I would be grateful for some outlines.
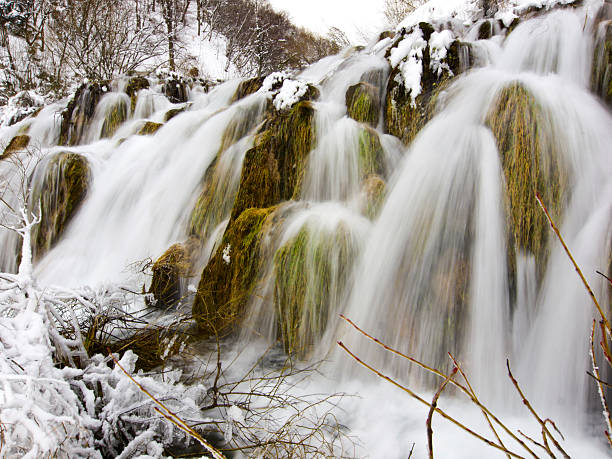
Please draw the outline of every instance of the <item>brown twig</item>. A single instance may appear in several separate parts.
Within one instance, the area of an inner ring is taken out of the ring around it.
[[[553,435],[552,435],[547,426],[548,419],[544,420],[540,417],[531,404],[520,387],[518,382],[513,375],[509,365],[509,361],[507,358],[506,363],[508,375],[521,398],[523,403],[528,409],[541,426],[542,430],[543,442],[547,447],[547,451],[551,458],[555,458],[554,454],[548,445],[547,436],[551,439],[556,448],[560,451],[564,458],[569,459],[570,456],[567,453],[561,446]],[[553,423],[554,428],[558,431]]]
[[[428,415],[426,424],[427,426],[427,434],[428,444],[429,458],[432,459],[434,458],[433,447],[433,430],[432,426],[433,414],[437,407],[438,400],[447,385],[452,378],[456,375],[458,369],[455,365],[450,375],[443,381],[438,390],[435,394],[430,405],[430,409]]]
[[[470,391],[470,390],[454,379],[449,382],[462,391],[477,406],[497,424],[514,440],[524,448],[534,459],[538,459],[537,454],[518,436],[511,430],[484,405]],[[388,351],[415,364],[424,369],[444,379],[446,378],[446,375],[439,371],[426,365],[419,361],[396,350],[386,345],[363,330],[348,318],[341,314],[340,317],[348,323],[363,335]],[[505,451],[505,445],[500,448]]]
[[[590,354],[594,375],[597,385],[601,403],[602,404],[604,420],[608,429],[604,433],[611,447],[612,445],[612,439],[610,433],[612,430],[612,421],[611,423],[609,408],[601,380],[600,374],[595,355],[595,345],[594,347],[595,331],[596,322],[594,319],[593,322],[590,338]]]
[[[449,352],[448,354],[455,366],[459,371],[466,383],[470,391],[473,398],[478,400],[477,396],[466,375],[462,369],[458,362],[453,355]],[[504,444],[492,423],[490,418],[486,411],[481,408],[481,411],[483,414],[487,423],[495,436],[500,446],[506,449]],[[507,457],[511,457],[506,453]],[[528,437],[529,440],[533,441]]]
[[[563,247],[567,255],[571,261],[574,267],[593,302],[601,317],[604,322],[607,329],[610,330],[610,324],[599,303],[596,297],[581,270],[567,246],[558,228],[550,215],[539,194],[540,193],[536,193],[536,198],[544,212],[553,230]]]
[[[381,378],[389,382],[408,394],[413,398],[423,404],[431,407],[430,403],[418,395],[410,389],[400,384],[396,381],[380,372],[370,365],[363,361],[349,350],[342,342],[338,342],[338,345],[358,363],[366,368]],[[523,456],[500,447],[499,445],[474,431],[438,408],[435,408],[435,412],[455,425],[484,443],[496,449],[509,454],[513,457],[525,459]],[[536,458],[538,457],[534,454],[531,454]]]
[[[214,459],[225,459],[223,455],[212,446],[196,431],[149,392],[124,369],[109,349],[109,354],[114,362],[131,381],[146,395],[163,410],[163,412],[156,407],[155,410],[182,430],[194,438],[211,454]]]

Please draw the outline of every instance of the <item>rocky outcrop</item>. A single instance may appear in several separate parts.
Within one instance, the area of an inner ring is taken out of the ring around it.
[[[190,238],[187,242],[174,244],[160,257],[156,260],[152,267],[152,280],[148,293],[153,295],[155,301],[147,300],[147,305],[165,309],[175,306],[183,297],[186,291],[186,281],[194,275],[193,270],[193,259],[195,254],[199,251],[200,245],[200,241],[194,238]]]
[[[264,77],[257,77],[241,81],[238,87],[231,100],[232,103],[242,99],[258,91],[263,85]]]
[[[379,122],[381,108],[380,97],[380,88],[363,81],[350,87],[346,94],[346,104],[349,117],[375,128]]]
[[[386,94],[385,107],[385,128],[386,132],[400,138],[404,144],[409,144],[436,112],[436,107],[440,94],[448,85],[452,79],[467,69],[471,65],[470,58],[470,45],[456,40],[449,45],[446,56],[441,63],[444,67],[439,72],[432,68],[431,50],[429,44],[423,49],[422,64],[421,91],[417,97],[413,98],[410,88],[406,87],[402,78],[400,66],[393,68],[389,77]],[[417,26],[421,29],[424,41],[428,41],[434,31],[431,25],[426,23],[421,23]],[[393,46],[398,46],[399,41],[410,31],[404,31]]]
[[[18,151],[23,150],[27,148],[30,142],[30,137],[26,135],[18,135],[13,137],[7,146],[5,147],[4,152],[0,156],[0,160],[4,160],[9,158],[12,154]]]
[[[245,210],[249,208],[266,208],[290,199],[298,195],[308,155],[314,144],[315,133],[313,125],[315,110],[310,100],[297,103],[290,111],[275,112],[266,123],[263,131],[257,136],[254,147],[247,152],[244,160],[240,186],[232,212],[232,220],[236,219]]]
[[[546,138],[539,126],[546,122],[543,110],[529,90],[519,83],[514,83],[502,89],[498,94],[487,116],[486,123],[491,129],[497,142],[505,178],[506,192],[506,203],[510,234],[509,248],[510,274],[516,271],[516,252],[521,251],[535,255],[537,271],[541,279],[546,265],[548,241],[550,232],[546,218],[535,200],[535,193],[539,192],[555,220],[561,221],[562,213],[568,198],[568,189],[569,179],[562,158],[556,153],[553,139]]]
[[[226,230],[219,248],[203,271],[198,287],[193,307],[193,315],[201,331],[206,334],[221,336],[231,332],[236,325],[244,310],[249,298],[254,292],[261,261],[259,253],[260,244],[266,220],[275,208],[261,209],[250,208],[244,211]]]
[[[127,84],[125,92],[130,97],[131,109],[133,113],[136,105],[138,92],[143,89],[147,89],[150,87],[150,83],[148,79],[142,76],[138,76],[136,77],[132,77]]]
[[[89,187],[90,171],[88,161],[79,154],[66,152],[55,155],[48,161],[40,189],[35,190],[33,195],[34,201],[30,208],[36,208],[39,200],[41,211],[41,222],[35,227],[33,235],[33,254],[35,258],[39,258],[45,253],[57,242],[76,213],[86,196]]]
[[[137,134],[139,135],[146,136],[152,135],[156,133],[163,125],[164,124],[147,121],[139,130]]]
[[[591,74],[591,87],[594,93],[601,97],[608,107],[612,108],[612,20],[607,20],[599,23],[593,59],[593,66]]]
[[[80,86],[66,108],[62,113],[62,120],[60,130],[59,144],[72,146],[79,144],[87,126],[93,118],[98,104],[103,95],[110,91],[110,87],[108,82],[94,82],[92,83],[85,83]]]

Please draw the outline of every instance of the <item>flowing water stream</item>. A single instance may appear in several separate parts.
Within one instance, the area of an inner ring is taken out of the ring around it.
[[[505,41],[495,39],[473,44],[480,66],[456,78],[440,99],[436,115],[408,147],[383,132],[383,122],[370,128],[346,116],[345,94],[350,86],[368,79],[384,92],[389,70],[383,48],[372,46],[351,56],[326,58],[298,75],[319,87],[321,94],[315,105],[316,144],[310,152],[300,193],[277,210],[276,224],[267,230],[258,293],[249,300],[237,348],[287,335],[298,322],[299,330],[285,341],[285,349],[300,351],[302,359],[326,358],[324,377],[316,377],[298,390],[317,392],[344,392],[355,395],[343,400],[336,416],[358,439],[357,455],[404,459],[415,442],[415,457],[426,457],[425,426],[427,410],[386,382],[376,379],[337,348],[339,339],[366,362],[430,397],[438,381],[359,335],[338,318],[340,311],[388,345],[442,370],[450,370],[449,351],[462,362],[476,391],[487,404],[505,414],[510,426],[537,433],[506,375],[506,358],[532,403],[545,417],[555,418],[575,457],[606,457],[605,448],[599,437],[602,424],[592,381],[587,377],[589,336],[594,310],[579,280],[556,239],[548,236],[546,257],[512,245],[503,162],[489,121],[503,90],[514,85],[529,93],[537,114],[537,139],[542,169],[553,171],[563,187],[556,215],[564,238],[603,304],[609,304],[603,281],[594,270],[606,271],[609,263],[612,195],[612,115],[589,89],[594,35],[586,25],[584,9],[556,11],[521,23]],[[187,109],[164,124],[153,136],[134,135],[147,120],[163,123],[165,113],[176,107],[154,88],[142,90],[132,111],[129,97],[117,91],[105,94],[76,146],[59,147],[58,107],[47,107],[34,119],[0,131],[5,144],[28,122],[31,144],[46,158],[66,151],[85,156],[92,171],[88,195],[56,245],[35,264],[37,281],[66,287],[120,282],[138,290],[146,278],[126,268],[134,262],[159,257],[170,245],[186,240],[205,177],[212,176],[207,210],[199,224],[204,242],[199,249],[199,267],[204,266],[217,249],[231,213],[246,152],[252,147],[268,103],[265,94],[257,93],[232,104],[238,82],[228,82],[205,94],[193,92]],[[439,457],[494,457],[495,453],[445,421],[433,422]],[[452,393],[440,405],[481,432],[488,429],[480,414]],[[359,159],[364,133],[373,132],[380,141],[383,166],[374,175]],[[387,185],[382,209],[367,216],[364,183],[372,174]],[[15,271],[18,240],[8,231],[0,229],[0,268]],[[104,125],[111,111],[123,111],[125,122],[113,130]],[[44,161],[26,170],[36,185],[44,180]],[[302,308],[277,321],[277,313],[292,309],[298,296]],[[232,122],[238,135],[228,144],[223,134]],[[7,178],[15,167],[2,161],[0,173]],[[296,270],[289,257],[296,253],[304,260]]]

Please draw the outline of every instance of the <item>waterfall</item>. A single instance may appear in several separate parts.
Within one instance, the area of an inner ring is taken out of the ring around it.
[[[402,75],[389,64],[393,37],[325,59],[292,76],[276,76],[279,89],[255,79],[222,83],[207,93],[150,79],[131,94],[128,79],[108,85],[84,85],[74,98],[44,108],[37,116],[0,130],[1,146],[27,133],[30,148],[38,151],[35,164],[0,160],[6,202],[16,205],[26,192],[33,208],[39,201],[46,215],[35,237],[35,278],[43,285],[79,286],[115,283],[137,292],[150,281],[134,264],[157,260],[180,243],[194,251],[190,275],[180,281],[190,306],[212,284],[209,302],[222,297],[224,304],[205,305],[206,310],[231,304],[238,322],[228,342],[239,349],[261,339],[298,363],[326,359],[326,376],[334,381],[315,380],[310,387],[366,394],[363,401],[346,400],[338,419],[365,438],[375,457],[406,457],[406,432],[419,437],[427,414],[371,377],[335,345],[340,340],[366,363],[426,395],[438,388],[440,380],[377,346],[338,318],[341,313],[387,345],[444,372],[453,368],[448,353],[459,359],[480,399],[520,426],[526,413],[507,375],[506,360],[534,406],[573,438],[592,438],[594,384],[589,378],[589,334],[595,311],[576,273],[538,206],[534,193],[541,193],[566,242],[604,306],[610,301],[603,278],[594,271],[609,271],[612,219],[612,114],[590,87],[594,50],[593,14],[585,7],[551,11],[523,20],[508,36],[479,41],[476,27],[465,33],[456,67],[439,67],[432,99],[412,99],[415,119],[425,121],[414,138],[389,135],[393,86]],[[19,239],[11,232],[0,228],[0,269],[16,271]],[[275,110],[273,98],[282,96],[283,78],[306,88],[294,107]],[[78,203],[68,212],[66,181],[73,161],[82,165]],[[441,402],[462,416],[464,407],[451,389]],[[477,445],[459,439],[464,457],[483,456]],[[597,443],[577,446],[575,451],[603,457]],[[363,421],[379,408],[385,413],[377,427]],[[286,126],[304,121],[304,139]],[[11,154],[13,159],[31,158],[24,147]],[[452,428],[440,421],[440,430],[448,434]],[[496,21],[494,33],[508,32]],[[453,440],[442,448],[453,455]]]

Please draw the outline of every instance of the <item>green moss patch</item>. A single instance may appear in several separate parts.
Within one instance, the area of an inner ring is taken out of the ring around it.
[[[133,112],[135,108],[137,101],[137,95],[140,90],[144,89],[148,89],[150,86],[149,80],[146,78],[141,76],[130,78],[125,91],[130,98],[131,106],[131,111]]]
[[[164,124],[147,121],[140,129],[137,134],[139,135],[146,136],[155,134],[163,125]]]
[[[546,218],[536,202],[535,193],[539,192],[556,221],[562,221],[562,212],[566,202],[569,180],[564,163],[554,150],[553,143],[545,135],[541,127],[546,125],[546,120],[541,107],[530,92],[519,83],[514,83],[502,89],[491,107],[486,120],[496,139],[505,177],[507,208],[511,238],[509,254],[511,274],[516,270],[515,251],[520,250],[534,254],[538,273],[541,277],[544,271],[547,255],[547,243],[550,233]]]
[[[123,100],[119,100],[112,108],[106,116],[102,127],[101,136],[103,138],[109,138],[113,136],[121,124],[127,119],[128,115],[128,107],[127,102]]]
[[[108,82],[94,82],[84,84],[79,87],[66,109],[62,113],[62,121],[60,129],[60,134],[59,145],[78,145],[84,132],[95,114],[95,110],[102,96],[107,93],[111,89]]]
[[[297,104],[289,111],[275,112],[267,122],[263,132],[257,136],[254,147],[245,154],[239,190],[232,211],[232,219],[236,219],[243,211],[251,207],[260,208],[266,208],[297,196],[299,192],[308,154],[314,146],[315,137],[314,126],[315,109],[310,101],[303,101]]]
[[[330,312],[330,306],[338,304],[339,296],[343,290],[355,255],[350,233],[347,229],[341,226],[331,233],[312,230],[306,226],[298,234],[277,250],[274,258],[275,272],[275,283],[274,298],[277,316],[279,337],[288,353],[304,356],[318,341],[325,330]]]
[[[73,217],[86,196],[89,187],[90,169],[87,160],[81,155],[74,153],[60,153],[49,161],[42,184],[39,190],[34,191],[34,200],[40,200],[41,212],[41,223],[35,227],[33,237],[33,248],[34,256],[38,258],[52,247],[58,240]]]
[[[185,243],[173,244],[153,265],[152,270],[153,276],[149,291],[154,297],[156,301],[154,306],[161,308],[168,308],[174,306],[181,300],[183,292],[181,286],[183,280],[193,276],[193,257],[198,251],[201,243],[196,239],[192,238]],[[147,304],[153,305],[152,301]]]
[[[369,175],[373,174],[377,175],[384,176],[385,171],[384,154],[384,150],[382,146],[377,132],[370,128],[366,129],[362,129],[359,135],[358,146],[359,144],[358,159],[359,168],[362,179]]]
[[[231,101],[232,103],[242,99],[258,91],[263,85],[264,77],[257,77],[255,78],[248,79],[240,82],[236,91],[232,97]]]
[[[4,160],[9,158],[12,154],[20,150],[23,150],[28,147],[30,141],[30,137],[26,135],[18,135],[13,138],[6,147],[3,153],[0,157],[0,160]]]
[[[261,263],[259,250],[265,222],[274,209],[256,209],[252,208],[246,210],[236,219],[229,224],[222,241],[217,251],[203,271],[199,284],[193,307],[193,315],[199,327],[203,333],[211,335],[225,335],[233,330],[242,314],[249,298],[254,292],[257,276]]]
[[[357,121],[368,124],[373,127],[377,126],[379,121],[381,104],[380,99],[379,88],[369,83],[361,82],[348,88],[346,95],[346,103],[348,115]]]

